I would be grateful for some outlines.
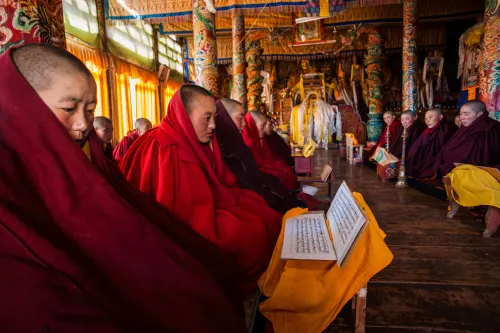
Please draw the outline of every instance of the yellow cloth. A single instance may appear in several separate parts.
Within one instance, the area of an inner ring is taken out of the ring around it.
[[[379,227],[375,218],[360,193],[353,193],[369,220],[368,225],[343,269],[333,262],[321,261],[289,260],[285,261],[280,258],[283,241],[283,228],[274,251],[268,270],[263,274],[259,281],[259,287],[264,295],[270,297],[260,305],[260,309],[264,316],[272,322],[275,333],[320,333],[330,325],[344,305],[369,281],[371,277],[388,265],[392,261],[393,255],[384,242],[385,234]],[[308,209],[294,208],[286,213],[283,219],[283,225],[287,219],[305,213]]]
[[[449,185],[445,185],[449,196],[453,196],[454,200],[460,205],[466,207],[471,207],[484,205],[487,206],[492,206],[500,208],[500,183],[488,172],[472,165],[460,165],[447,175],[451,181],[452,192]]]
[[[293,128],[291,128],[292,132],[292,139],[294,144],[300,146],[298,147],[302,147],[304,144],[304,135],[299,130],[299,106],[294,106],[292,111],[293,123]]]
[[[88,141],[87,139],[83,147],[82,146],[82,150],[85,154],[89,160],[90,161],[92,161],[91,154],[89,139]]]

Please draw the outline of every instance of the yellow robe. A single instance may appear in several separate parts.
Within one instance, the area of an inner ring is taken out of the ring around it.
[[[446,186],[449,197],[453,196],[454,200],[460,205],[465,207],[486,206],[492,206],[500,208],[500,185],[499,181],[486,171],[471,165],[460,165],[447,175],[451,181],[451,186],[456,194],[452,193],[451,189],[448,185]]]
[[[379,227],[375,218],[360,193],[354,193],[355,197],[368,218],[368,225],[343,269],[334,262],[321,261],[287,260],[281,260],[281,250],[283,243],[283,228],[274,251],[268,270],[263,274],[259,281],[259,287],[264,295],[270,297],[260,305],[260,309],[264,316],[272,322],[275,333],[319,333],[324,331],[333,321],[343,307],[369,280],[373,276],[387,266],[393,260],[393,255],[384,242],[385,234]],[[289,218],[296,216],[307,211],[307,209],[295,208],[284,214],[283,223]]]

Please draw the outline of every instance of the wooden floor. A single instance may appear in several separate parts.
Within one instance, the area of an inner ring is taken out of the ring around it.
[[[453,220],[446,219],[447,203],[433,198],[411,188],[399,189],[392,183],[384,184],[378,180],[374,171],[364,166],[350,166],[338,157],[338,150],[316,151],[314,166],[315,174],[319,174],[324,164],[332,160],[335,179],[335,189],[344,179],[351,189],[362,194],[376,217],[381,227],[387,234],[386,242],[395,256],[391,265],[373,278],[368,285],[367,325],[366,332],[386,333],[455,332],[500,332],[500,237],[482,239],[483,223],[474,221],[463,207]],[[349,303],[326,332],[352,332]]]

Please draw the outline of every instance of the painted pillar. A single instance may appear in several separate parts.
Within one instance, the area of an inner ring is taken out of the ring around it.
[[[245,51],[245,42],[244,38],[245,34],[245,28],[244,15],[240,14],[234,14],[232,20],[232,31],[233,53],[233,91],[231,97],[246,106],[247,102],[247,93],[245,75],[246,66]]]
[[[212,0],[193,0],[193,27],[194,53],[194,58],[196,77],[196,84],[201,86],[210,91],[217,96],[219,92],[218,82],[217,55],[215,27],[215,8]]]
[[[480,74],[480,98],[486,105],[491,117],[500,121],[500,0],[487,0],[485,8],[485,28],[483,40],[483,62]]]
[[[0,55],[11,47],[29,43],[45,43],[55,45],[66,49],[66,45],[62,0],[30,1],[11,0],[4,2],[0,1],[0,37]]]
[[[246,41],[246,58],[247,66],[246,70],[247,78],[246,84],[247,88],[247,107],[248,111],[262,111],[262,102],[261,97],[263,90],[262,81],[263,83],[263,78],[261,75],[262,65],[261,54],[263,50],[261,46],[261,40],[265,35],[261,31],[247,36]]]
[[[368,145],[370,146],[375,144],[381,135],[384,127],[384,123],[382,118],[383,108],[383,101],[382,103],[384,79],[383,66],[386,59],[383,53],[384,51],[384,39],[379,30],[375,28],[369,28],[365,31],[368,35],[368,40],[367,49],[368,53],[365,57],[365,70],[367,74],[368,102],[369,112],[367,126]]]
[[[410,110],[415,114],[416,114],[418,102],[417,83],[417,45],[416,41],[417,31],[416,13],[417,9],[417,0],[404,0],[403,7],[403,31],[402,74],[403,92],[402,90],[403,100],[403,111]]]

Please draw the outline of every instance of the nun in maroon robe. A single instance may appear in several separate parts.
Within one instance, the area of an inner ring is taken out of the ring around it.
[[[405,151],[407,156],[411,148],[425,129],[427,127],[417,119],[412,125],[408,127],[407,132],[407,137],[405,141]],[[395,141],[393,145],[393,149],[391,153],[398,158],[401,159],[402,155],[402,149],[403,139],[402,134]]]
[[[398,147],[401,143],[400,139],[403,132],[403,127],[398,119],[395,119],[392,123],[384,128],[383,132],[376,145],[372,147],[368,155],[369,158],[374,154],[377,147],[385,148],[387,141],[387,131],[389,131],[389,152],[393,155],[398,152]]]
[[[443,148],[436,160],[434,171],[440,177],[445,176],[455,168],[454,163],[470,164],[478,166],[492,166],[500,164],[500,123],[490,118],[488,112],[483,112],[473,123],[468,126],[461,126],[446,145]]]
[[[114,164],[105,159],[97,135],[93,131],[84,146],[84,152],[16,68],[9,51],[0,57],[0,162],[0,324],[3,332],[106,332],[245,332],[243,320],[220,285],[200,260],[204,251],[216,256],[213,247],[152,202],[138,193],[115,172]],[[215,257],[207,265],[215,264],[221,258]]]
[[[279,212],[283,213],[296,206],[296,198],[294,194],[283,186],[278,178],[260,171],[251,151],[245,144],[241,134],[225,108],[221,101],[217,101],[216,122],[216,136],[224,163],[235,176],[240,187],[251,190],[255,192],[265,199],[269,206]]]
[[[425,129],[412,146],[407,154],[407,157],[405,167],[408,176],[413,178],[426,179],[435,177],[434,166],[437,157],[445,145],[450,139],[453,134],[452,127],[443,118],[437,126]]]

